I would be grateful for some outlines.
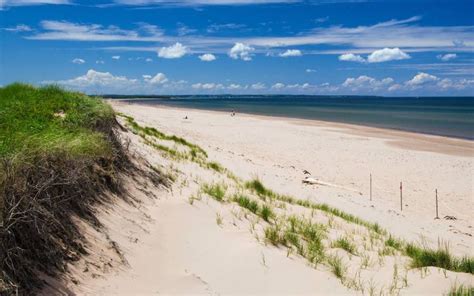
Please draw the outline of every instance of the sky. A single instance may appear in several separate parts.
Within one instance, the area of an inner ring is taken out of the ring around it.
[[[25,82],[37,85],[52,83],[91,94],[286,94],[329,95],[436,96],[474,96],[474,1],[380,0],[124,0],[0,0],[0,85],[7,85],[13,82]]]

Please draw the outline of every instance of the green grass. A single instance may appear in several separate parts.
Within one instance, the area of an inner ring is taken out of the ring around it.
[[[245,185],[246,188],[252,191],[261,197],[268,197],[272,198],[276,196],[276,194],[271,190],[265,187],[260,180],[256,179],[253,179],[253,180],[246,182]]]
[[[133,117],[128,116],[123,114],[118,114],[125,118],[128,124],[134,132],[139,133],[142,137],[146,135],[154,137],[158,139],[163,140],[172,141],[178,144],[188,147],[190,150],[190,154],[191,158],[200,158],[198,157],[206,158],[208,157],[207,152],[203,149],[197,145],[189,142],[183,138],[172,135],[168,135],[152,127],[143,127],[136,122]]]
[[[332,247],[339,248],[340,248],[346,251],[351,254],[356,254],[356,249],[355,245],[351,242],[345,237],[341,237],[332,243]]]
[[[225,172],[224,171],[225,169],[218,163],[216,162],[207,162],[207,168],[211,169],[219,173]]]
[[[338,256],[329,256],[327,260],[327,262],[331,268],[332,273],[337,277],[342,280],[344,279],[345,271],[345,267],[342,262],[342,259]]]
[[[401,250],[403,245],[403,243],[397,239],[390,235],[388,239],[385,241],[385,245],[393,248],[397,250]]]
[[[275,246],[277,246],[281,244],[286,244],[285,238],[281,235],[279,229],[276,227],[278,226],[269,226],[265,228],[264,232],[266,240],[268,241]]]
[[[13,84],[0,88],[0,157],[18,158],[24,156],[33,157],[38,154],[64,152],[72,156],[103,156],[110,152],[110,147],[102,134],[98,131],[102,126],[110,124],[115,118],[112,108],[99,99],[89,97],[79,93],[66,91],[56,86],[47,86],[39,88],[24,84]]]
[[[450,296],[473,296],[474,294],[474,287],[469,286],[469,287],[462,285],[457,285],[457,284],[452,287],[447,295]]]
[[[204,184],[202,187],[202,191],[210,196],[216,200],[220,202],[224,201],[224,199],[226,191],[226,186],[222,184],[216,183],[214,184]]]
[[[416,267],[420,267],[431,266],[443,268],[449,270],[459,272],[463,272],[473,274],[474,272],[474,259],[466,257],[460,258],[455,258],[451,255],[447,246],[443,248],[433,249],[424,248],[417,246],[413,244],[407,244],[405,248],[405,254],[412,258],[412,266],[416,268]]]
[[[247,197],[243,195],[236,195],[238,196],[234,196],[233,200],[239,204],[240,206],[245,208],[251,211],[252,213],[257,214],[259,210],[259,206],[257,202],[253,200],[252,200]]]
[[[274,215],[273,211],[269,206],[265,205],[263,205],[260,212],[260,216],[267,222],[270,222],[270,219],[274,217]]]

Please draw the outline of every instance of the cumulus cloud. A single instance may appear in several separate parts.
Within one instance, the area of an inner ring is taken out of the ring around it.
[[[169,59],[174,59],[183,57],[187,52],[188,51],[187,47],[182,45],[182,44],[178,42],[173,45],[168,47],[163,47],[159,49],[158,53],[158,57]]]
[[[114,91],[121,91],[131,87],[137,84],[137,79],[129,79],[124,76],[116,76],[108,72],[101,72],[91,69],[90,68],[85,75],[79,76],[75,78],[67,80],[55,81],[55,83],[74,89],[88,92],[107,91],[113,92]]]
[[[410,80],[406,82],[406,85],[411,86],[418,86],[433,82],[437,81],[440,79],[439,78],[433,75],[427,73],[421,72],[416,75]]]
[[[354,53],[347,53],[339,56],[338,59],[341,61],[347,61],[363,63],[367,61],[362,57],[363,56],[352,54]]]
[[[368,55],[367,59],[361,56],[362,55],[357,55],[352,53],[348,53],[340,55],[339,58],[340,61],[347,61],[363,63],[367,62],[370,63],[377,63],[390,61],[395,60],[402,60],[411,58],[410,56],[398,48],[385,48],[378,50],[374,51],[369,55]]]
[[[285,88],[285,84],[281,83],[276,83],[270,88],[274,89],[278,89],[276,90],[280,89]]]
[[[106,63],[102,60],[96,60],[96,64],[104,64]]]
[[[244,88],[239,84],[230,84],[227,88],[231,90],[236,90]]]
[[[373,52],[368,56],[367,61],[370,63],[374,63],[385,62],[395,60],[399,60],[410,59],[411,57],[407,54],[398,48],[385,48],[383,49],[377,50]]]
[[[300,50],[296,49],[289,49],[284,52],[279,54],[280,57],[289,57],[302,56],[302,52]]]
[[[439,55],[436,57],[442,61],[446,62],[447,61],[453,60],[453,59],[457,58],[457,55],[452,53],[448,53],[450,54]]]
[[[203,61],[208,62],[216,60],[216,59],[215,55],[207,53],[206,54],[200,55],[199,58],[202,62]]]
[[[250,89],[257,90],[261,90],[266,88],[265,84],[258,82],[259,83],[255,83],[250,86],[252,88]]]
[[[192,85],[192,88],[200,90],[215,90],[224,89],[224,85],[219,83],[196,83]]]
[[[371,91],[375,91],[383,89],[388,87],[394,83],[394,80],[390,77],[385,78],[381,80],[378,80],[372,77],[364,75],[354,78],[351,77],[347,78],[341,86],[347,88],[351,89],[353,91],[362,90]]]
[[[234,44],[234,45],[230,50],[228,54],[233,59],[239,59],[239,58],[245,61],[249,61],[252,60],[252,53],[255,49],[254,48],[242,43],[238,42]]]
[[[84,64],[85,62],[85,60],[80,58],[76,58],[72,60],[72,63],[77,64]]]
[[[167,82],[168,82],[168,80],[165,74],[161,73],[157,73],[156,75],[152,77],[151,75],[144,75],[142,76],[146,82],[147,82],[151,84],[163,84]]]
[[[119,60],[121,57],[117,55],[113,56],[112,55],[112,59],[117,60]]]

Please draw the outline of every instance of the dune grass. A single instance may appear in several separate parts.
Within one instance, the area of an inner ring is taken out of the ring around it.
[[[332,243],[332,247],[336,248],[340,248],[346,251],[351,254],[355,255],[356,253],[356,247],[349,239],[345,237],[341,237]]]
[[[256,214],[259,212],[260,208],[257,202],[253,200],[252,200],[246,196],[240,194],[235,196],[234,196],[233,200],[239,204],[240,206],[249,210],[253,213]]]
[[[412,266],[416,268],[416,267],[420,267],[431,266],[438,267],[457,272],[463,272],[467,273],[474,274],[474,259],[467,257],[457,258],[453,257],[449,251],[448,246],[440,247],[436,250],[422,247],[410,243],[405,246],[404,253],[412,258]]]
[[[224,201],[225,196],[227,188],[224,184],[216,183],[212,184],[204,184],[202,187],[202,191],[210,196],[216,200],[220,202]]]
[[[21,158],[25,156],[32,157],[36,155],[61,151],[73,156],[103,156],[110,152],[110,147],[100,131],[106,125],[115,120],[115,115],[111,107],[99,99],[91,98],[79,93],[65,91],[55,86],[47,86],[39,88],[23,84],[13,84],[0,89],[0,157]]]
[[[470,286],[459,285],[455,284],[450,290],[447,295],[450,296],[473,296],[474,294],[474,287]]]
[[[117,174],[130,164],[125,151],[115,133],[116,121],[114,112],[110,106],[98,98],[92,98],[77,92],[66,91],[56,86],[33,87],[29,85],[16,83],[0,88],[0,294],[28,294],[45,283],[38,274],[42,273],[54,276],[58,272],[64,272],[67,267],[67,261],[76,260],[86,252],[83,245],[84,237],[76,225],[77,219],[82,219],[100,228],[100,224],[95,216],[94,205],[107,199],[101,194],[105,191],[121,192],[121,184]]]

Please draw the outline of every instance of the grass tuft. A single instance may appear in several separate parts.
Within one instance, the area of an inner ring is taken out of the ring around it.
[[[252,213],[257,214],[259,210],[259,206],[257,202],[253,200],[252,200],[247,197],[243,195],[236,195],[238,196],[234,196],[233,200],[239,204],[242,207],[246,208],[252,212]]]
[[[224,201],[225,194],[227,189],[225,185],[218,183],[214,183],[216,184],[204,184],[202,187],[202,191],[210,196],[216,200],[220,202]]]
[[[345,237],[342,237],[332,243],[332,247],[339,248],[340,248],[346,251],[351,254],[355,255],[356,253],[356,246]]]

